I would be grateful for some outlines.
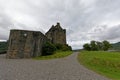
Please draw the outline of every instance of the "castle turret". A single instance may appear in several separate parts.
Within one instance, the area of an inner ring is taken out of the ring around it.
[[[66,44],[66,30],[64,29],[62,29],[61,25],[60,27],[60,22],[59,24],[58,22],[56,26],[52,25],[52,26],[46,34],[45,34],[50,41],[54,44]]]

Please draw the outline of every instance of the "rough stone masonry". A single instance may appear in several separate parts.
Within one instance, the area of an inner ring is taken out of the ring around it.
[[[14,29],[10,31],[9,42],[9,44],[7,45],[9,45],[6,57],[7,58],[15,59],[16,58],[28,58],[40,56],[42,55],[42,48],[45,42],[49,41],[50,42],[54,44],[66,44],[66,30],[64,29],[62,29],[61,25],[60,27],[60,22],[59,24],[58,22],[56,26],[53,25],[45,35],[39,31],[35,31],[21,30],[16,30]]]

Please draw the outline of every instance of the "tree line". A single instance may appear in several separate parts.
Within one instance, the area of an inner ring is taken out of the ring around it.
[[[110,42],[109,42],[105,40],[101,42],[97,41],[93,41],[95,40],[91,41],[90,43],[91,44],[87,43],[83,45],[84,50],[93,51],[103,51],[101,50],[107,51],[110,47],[111,49],[111,45]]]
[[[0,42],[0,54],[3,54],[7,52],[8,47],[8,43],[6,42]]]

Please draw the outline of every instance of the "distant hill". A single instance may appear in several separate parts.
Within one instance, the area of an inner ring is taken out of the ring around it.
[[[111,49],[116,50],[120,50],[120,42],[112,44],[111,43],[112,47]]]
[[[8,49],[7,42],[0,42],[0,54],[3,54],[7,52],[7,47]]]

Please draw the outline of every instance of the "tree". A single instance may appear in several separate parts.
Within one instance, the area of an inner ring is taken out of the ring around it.
[[[106,41],[103,41],[103,50],[106,51],[111,47],[111,45],[108,41],[104,40]]]
[[[83,45],[84,50],[86,50],[90,51],[91,49],[90,45],[87,43]]]
[[[98,41],[96,42],[97,46],[98,51],[99,50],[103,50],[103,43]]]
[[[97,51],[100,50],[98,51],[102,50],[107,51],[111,46],[111,44],[107,41],[100,42],[96,41],[91,41],[89,45],[88,43],[83,45],[84,49],[90,51],[90,50],[93,51]]]
[[[97,51],[98,50],[97,46],[96,41],[91,41],[90,45],[91,47],[92,52],[93,51]]]

